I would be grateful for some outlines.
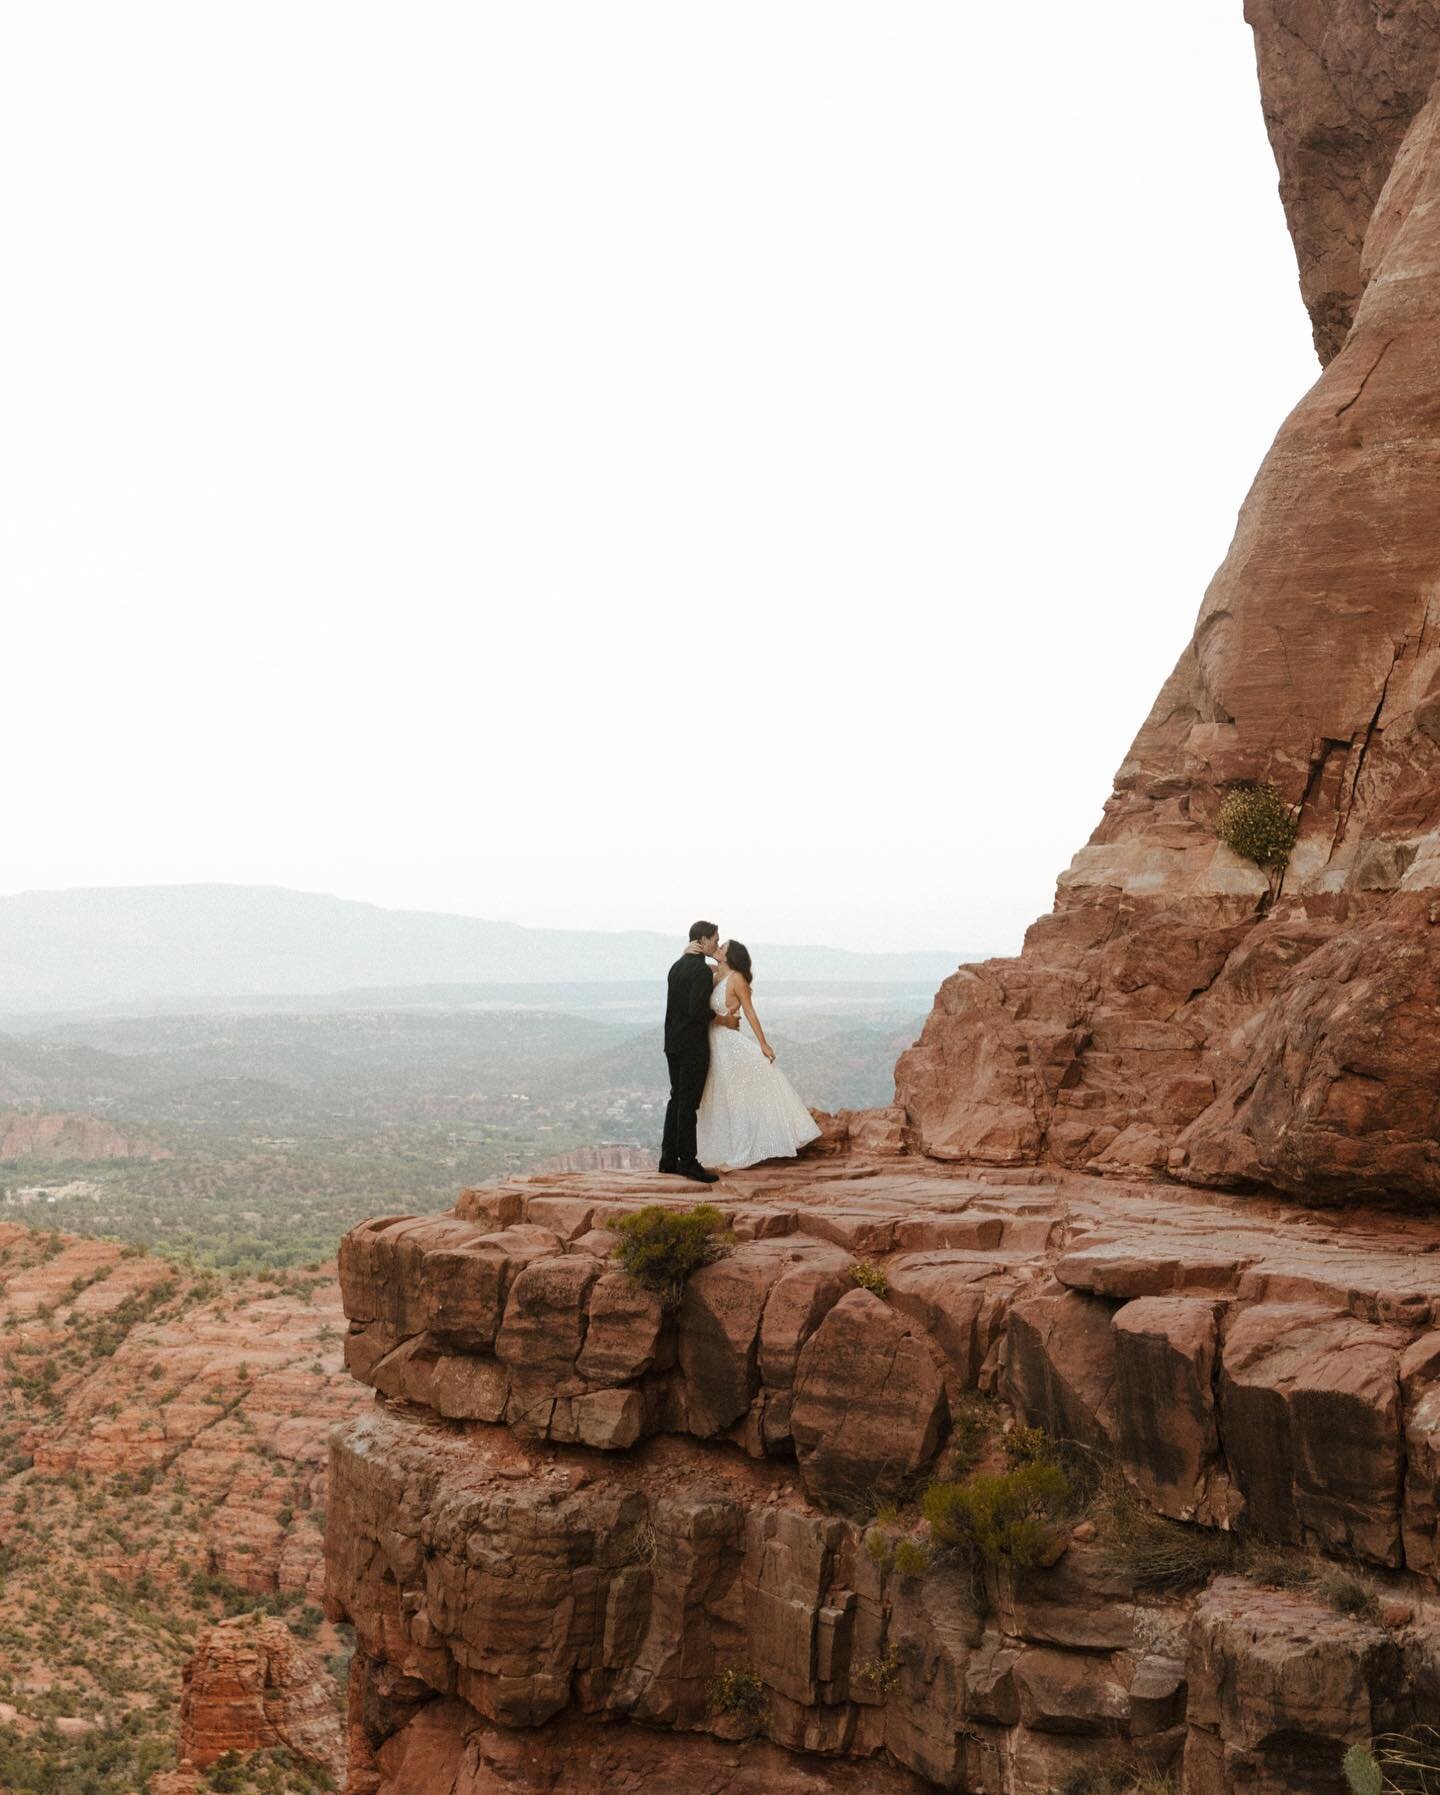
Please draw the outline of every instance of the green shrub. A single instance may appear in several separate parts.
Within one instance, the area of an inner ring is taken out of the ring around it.
[[[1035,1461],[1001,1474],[977,1474],[963,1483],[934,1482],[925,1490],[921,1506],[936,1541],[942,1546],[971,1551],[984,1563],[1006,1562],[1022,1569],[1040,1563],[1053,1536],[1053,1527],[1071,1497],[1071,1482],[1055,1464]]]
[[[884,1652],[873,1657],[861,1664],[857,1673],[859,1678],[875,1693],[883,1697],[892,1694],[898,1688],[902,1669],[899,1653],[893,1645],[888,1645]]]
[[[952,1429],[942,1466],[947,1474],[958,1475],[972,1470],[984,1456],[992,1438],[999,1429],[1001,1416],[995,1401],[976,1392],[967,1392],[952,1405]]]
[[[865,1550],[872,1563],[880,1570],[886,1570],[891,1563],[894,1555],[894,1546],[889,1534],[879,1527],[871,1527],[865,1534]]]
[[[1221,802],[1216,819],[1216,830],[1221,840],[1235,852],[1263,866],[1284,867],[1298,834],[1298,816],[1294,810],[1272,786],[1248,784],[1231,789]]]
[[[678,1308],[688,1276],[719,1257],[732,1237],[723,1214],[711,1204],[700,1204],[684,1211],[649,1204],[639,1211],[610,1219],[609,1228],[619,1236],[618,1259],[634,1283],[659,1294],[666,1309]]]
[[[930,1555],[923,1543],[905,1536],[896,1543],[893,1556],[894,1568],[902,1578],[913,1579],[922,1578],[929,1569]]]
[[[1008,1433],[1002,1435],[1001,1445],[1008,1462],[1014,1465],[1043,1461],[1053,1461],[1054,1456],[1049,1438],[1044,1429],[1017,1423]]]
[[[706,1690],[708,1711],[734,1715],[757,1721],[763,1717],[766,1707],[765,1687],[758,1673],[748,1667],[730,1667],[709,1678]]]
[[[884,1269],[867,1260],[853,1262],[849,1268],[849,1276],[854,1286],[865,1289],[882,1298],[888,1294],[888,1278]]]

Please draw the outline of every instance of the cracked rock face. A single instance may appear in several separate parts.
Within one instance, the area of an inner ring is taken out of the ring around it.
[[[204,1771],[229,1752],[288,1751],[302,1765],[337,1780],[345,1770],[344,1734],[333,1704],[333,1688],[324,1669],[279,1618],[253,1613],[215,1624],[202,1632],[185,1673],[180,1715],[180,1758],[182,1771]]]
[[[450,1216],[381,1219],[352,1230],[340,1258],[352,1366],[377,1402],[333,1436],[326,1549],[328,1609],[358,1634],[350,1704],[350,1795],[478,1795],[694,1787],[725,1795],[864,1787],[882,1795],[1052,1795],[1080,1772],[1138,1758],[1179,1775],[1186,1794],[1335,1787],[1339,1750],[1367,1726],[1405,1725],[1440,1693],[1436,1518],[1440,1511],[1440,1221],[1302,1215],[1287,1204],[1076,1176],[962,1171],[920,1161],[825,1159],[727,1178],[710,1192],[737,1238],[668,1314],[625,1280],[600,1221],[654,1201],[684,1207],[670,1180],[618,1175],[521,1180],[464,1194]],[[988,1413],[988,1468],[1003,1469],[1001,1416],[1067,1441],[1172,1523],[1242,1531],[1253,1543],[1361,1568],[1404,1592],[1403,1619],[1343,1618],[1316,1593],[1221,1576],[1200,1594],[1149,1589],[1100,1522],[1067,1523],[1052,1562],[980,1573],[937,1553],[918,1570],[894,1548],[926,1540],[914,1493],[929,1478],[955,1475],[946,1445]],[[753,1708],[716,1707],[712,1680],[728,1669],[755,1680]],[[471,1266],[488,1309],[457,1308],[456,1261]],[[847,1274],[862,1252],[876,1276],[862,1289]]]
[[[935,1157],[1004,1163],[1040,1159],[1115,1173],[1170,1171],[1197,1183],[1269,1185],[1336,1202],[1358,1193],[1440,1195],[1432,1068],[1440,1058],[1440,557],[1435,496],[1440,459],[1440,99],[1429,95],[1440,42],[1440,10],[1429,0],[1378,8],[1363,0],[1319,8],[1297,0],[1250,0],[1267,114],[1305,284],[1325,343],[1326,371],[1284,423],[1242,509],[1233,546],[1205,596],[1194,634],[1119,770],[1099,828],[1061,877],[1054,912],[1031,926],[1020,959],[963,968],[943,986],[922,1038],[897,1066],[897,1092],[915,1146]],[[1299,811],[1300,835],[1282,876],[1237,856],[1216,838],[1215,815],[1227,789],[1247,781],[1272,785]]]

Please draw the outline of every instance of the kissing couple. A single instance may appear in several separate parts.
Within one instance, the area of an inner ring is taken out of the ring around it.
[[[720,944],[718,926],[704,919],[691,925],[688,944],[669,972],[663,1044],[671,1079],[659,1171],[707,1184],[717,1180],[713,1165],[734,1171],[770,1159],[791,1157],[822,1132],[777,1065],[753,1004],[753,967],[748,949],[736,939]],[[741,1032],[742,1016],[753,1031],[753,1039]]]

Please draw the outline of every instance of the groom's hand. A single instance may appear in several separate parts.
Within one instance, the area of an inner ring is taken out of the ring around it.
[[[715,1020],[718,1025],[736,1030],[740,1027],[740,1016],[718,1015]]]

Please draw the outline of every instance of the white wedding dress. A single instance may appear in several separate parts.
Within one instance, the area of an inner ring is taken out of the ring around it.
[[[783,1073],[765,1057],[757,1041],[730,1027],[710,1028],[710,1067],[697,1118],[697,1152],[702,1165],[736,1170],[770,1159],[794,1157],[800,1147],[819,1137],[821,1131]],[[715,1014],[725,1013],[728,978],[717,984],[710,1005]]]

